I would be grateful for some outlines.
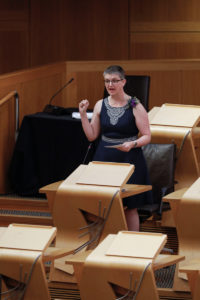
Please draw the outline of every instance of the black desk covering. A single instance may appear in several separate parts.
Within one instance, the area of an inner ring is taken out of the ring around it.
[[[20,130],[13,155],[9,174],[10,182],[13,192],[23,195],[34,195],[38,193],[39,188],[48,184],[58,181],[63,180],[67,177],[83,162],[88,149],[89,144],[82,129],[80,120],[72,119],[71,115],[57,116],[50,115],[43,113],[38,113],[25,116],[22,122]],[[92,151],[90,151],[86,162],[88,162],[92,156]]]

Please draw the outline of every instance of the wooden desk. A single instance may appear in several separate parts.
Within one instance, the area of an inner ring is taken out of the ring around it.
[[[60,184],[53,186],[52,193],[49,186],[42,188],[42,190],[47,192],[47,198],[50,199],[50,206],[52,210],[53,221],[58,230],[56,242],[56,247],[68,249],[70,256],[73,251],[86,251],[95,248],[109,233],[116,233],[121,230],[127,230],[127,226],[122,201],[122,197],[136,194],[151,190],[151,186],[129,185],[125,184],[125,180],[127,180],[134,170],[134,166],[129,164],[105,163],[99,163],[91,162],[95,167],[96,181],[93,180],[93,184],[90,184],[91,178],[91,173],[87,174],[88,165],[81,165],[65,180]],[[55,261],[54,267],[52,265],[50,279],[53,281],[76,282],[76,279],[72,276],[74,272],[72,266],[66,265],[65,261],[70,257],[65,257]],[[104,174],[111,168],[112,179],[110,175],[105,181]],[[84,184],[79,183],[80,179],[84,174]],[[109,177],[112,182],[109,186]],[[105,167],[102,170],[101,166]],[[122,178],[120,174],[123,174]],[[58,187],[56,192],[56,187]]]
[[[16,286],[18,285],[18,289],[16,288],[15,295],[24,295],[23,299],[26,300],[46,300],[50,299],[44,266],[42,260],[44,251],[47,249],[54,239],[56,235],[56,228],[47,226],[37,226],[27,225],[13,224],[6,228],[0,237],[0,273],[7,278],[10,278],[16,281]],[[15,296],[13,292],[3,284],[3,290],[9,298],[9,295]]]
[[[109,235],[91,252],[85,257],[81,253],[71,258],[68,262],[74,265],[75,271],[80,289],[81,299],[85,300],[102,299],[106,300],[115,299],[117,295],[121,297],[128,292],[133,297],[136,292],[137,294],[137,299],[140,300],[147,299],[154,300],[159,299],[154,276],[154,270],[176,263],[185,258],[182,256],[164,255],[158,255],[166,241],[166,236],[162,234],[141,233],[133,232],[120,232],[116,235]],[[119,246],[116,248],[116,244]],[[141,248],[141,251],[137,251]]]

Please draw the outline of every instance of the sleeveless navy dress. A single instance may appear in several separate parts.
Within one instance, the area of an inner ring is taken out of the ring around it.
[[[135,171],[129,179],[127,183],[147,185],[150,184],[146,162],[141,147],[131,149],[129,152],[124,152],[114,148],[108,148],[104,146],[120,144],[128,140],[132,140],[137,139],[138,129],[135,122],[135,118],[132,111],[132,107],[128,103],[122,107],[113,107],[109,105],[108,98],[103,99],[101,111],[100,116],[101,130],[101,134],[97,148],[93,158],[94,161],[116,162],[123,163],[129,163],[135,165]],[[152,197],[151,192],[146,192],[141,194],[129,197],[123,199],[123,204],[129,208],[137,208],[143,205],[152,203]]]

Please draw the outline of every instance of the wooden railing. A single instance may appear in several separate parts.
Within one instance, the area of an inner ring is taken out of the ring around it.
[[[19,110],[18,95],[16,91],[12,91],[0,100],[0,126],[1,130],[0,139],[0,179],[1,177],[0,184],[0,193],[6,193],[9,189],[7,177],[8,177],[8,172],[10,161],[18,131],[19,127]]]
[[[15,113],[15,140],[17,139],[17,135],[19,131],[19,96],[17,92],[18,91],[13,91],[11,92],[4,97],[4,98],[0,100],[0,108],[1,110],[1,106],[2,106],[14,98],[15,102],[14,104],[15,106],[14,105]]]

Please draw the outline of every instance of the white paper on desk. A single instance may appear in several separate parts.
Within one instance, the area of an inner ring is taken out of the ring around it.
[[[72,118],[79,119],[81,119],[80,114],[79,112],[72,112]],[[87,115],[88,119],[92,119],[93,113],[91,112],[87,112]]]
[[[110,148],[117,148],[122,146],[122,144],[117,144],[119,145],[109,145],[103,147]]]

